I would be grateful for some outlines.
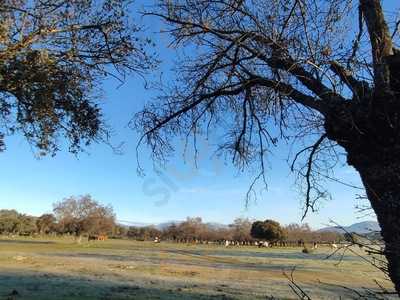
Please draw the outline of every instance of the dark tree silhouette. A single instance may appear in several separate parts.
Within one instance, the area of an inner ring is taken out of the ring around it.
[[[150,56],[146,55],[145,48],[151,41],[139,37],[140,28],[132,23],[129,13],[131,0],[116,1],[112,0],[83,0],[71,1],[59,0],[49,1],[1,0],[0,5],[0,151],[5,149],[4,138],[16,132],[22,133],[34,148],[42,155],[49,153],[54,154],[59,148],[60,137],[65,137],[70,146],[69,151],[78,152],[82,146],[94,141],[107,141],[108,135],[98,103],[101,97],[100,81],[108,77],[113,77],[122,80],[130,72],[142,73],[149,69],[154,63]]]
[[[253,223],[251,229],[250,233],[253,238],[265,240],[271,242],[275,242],[283,240],[285,238],[285,234],[284,229],[280,226],[279,222],[278,222],[271,220],[266,220],[264,221],[257,221]]]
[[[385,254],[388,261],[388,273],[400,294],[400,126],[400,51],[397,47],[399,22],[394,19],[394,14],[385,14],[379,0],[334,0],[330,1],[304,0],[259,0],[247,1],[215,0],[161,0],[156,7],[146,13],[164,19],[175,46],[188,48],[180,62],[178,82],[167,89],[165,95],[148,104],[136,117],[135,124],[144,135],[140,142],[146,142],[150,146],[155,159],[164,159],[172,149],[171,137],[178,135],[196,138],[197,134],[222,133],[217,150],[230,154],[235,164],[242,168],[251,163],[258,163],[260,171],[256,178],[264,179],[266,153],[281,139],[291,138],[305,146],[314,138],[315,143],[298,152],[293,159],[292,170],[297,172],[301,181],[305,198],[305,213],[314,207],[315,202],[328,194],[320,181],[339,160],[340,152],[345,152],[347,163],[359,172],[371,205],[378,217],[386,247]]]

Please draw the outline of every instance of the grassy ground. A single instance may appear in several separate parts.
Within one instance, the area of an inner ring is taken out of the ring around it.
[[[329,249],[319,249],[312,254],[303,254],[299,248],[263,249],[252,247],[237,247],[227,248],[220,246],[141,242],[115,240],[91,242],[78,245],[71,240],[15,239],[2,238],[0,242],[0,299],[33,299],[42,300],[51,299],[64,300],[101,299],[105,300],[128,299],[264,299],[271,295],[279,299],[296,299],[289,287],[287,279],[283,275],[283,271],[290,272],[291,268],[296,267],[294,274],[296,281],[316,299],[353,299],[356,294],[339,286],[343,285],[354,289],[376,288],[375,280],[387,285],[381,274],[366,264],[358,257],[349,253],[344,256],[342,261],[338,266],[339,256],[326,260]]]

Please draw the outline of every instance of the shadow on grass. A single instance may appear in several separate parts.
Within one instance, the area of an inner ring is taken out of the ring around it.
[[[218,257],[201,254],[195,254],[184,251],[177,250],[175,251],[164,251],[171,254],[171,257],[161,257],[155,256],[151,257],[139,256],[127,256],[111,254],[89,253],[82,252],[76,253],[46,253],[46,256],[50,256],[64,258],[93,259],[97,260],[115,262],[134,262],[150,264],[154,265],[167,264],[181,265],[187,267],[204,267],[213,268],[221,270],[265,271],[276,271],[280,273],[284,270],[288,268],[288,265],[283,263],[279,264],[278,263],[270,264],[261,264],[257,262],[244,262],[234,258],[228,257]],[[304,266],[298,264],[297,269],[301,269],[305,268]],[[184,255],[184,258],[180,257],[173,257],[172,255],[178,255]],[[318,269],[316,266],[314,269]]]
[[[56,242],[54,241],[45,241],[27,240],[20,240],[4,239],[0,239],[0,244],[35,244],[39,245],[42,244],[56,244]]]
[[[228,250],[210,250],[205,253],[209,255],[222,256],[242,257],[257,258],[285,259],[304,260],[325,260],[329,254],[327,253],[319,253],[305,254],[301,252],[302,248],[299,248],[298,252],[290,251],[283,249],[275,250],[277,249],[271,248],[275,251],[273,252],[269,249],[262,251],[257,252],[253,251],[236,251],[236,249]],[[331,257],[330,260],[356,261],[360,260],[360,258],[356,256],[352,256],[346,255],[342,257],[341,253],[337,253]],[[201,255],[205,254],[200,251],[192,251],[188,250],[194,254]]]
[[[266,297],[272,292],[269,287],[265,286],[265,296],[246,295],[244,290],[235,292],[233,288],[225,285],[225,291],[217,288],[207,290],[207,293],[198,289],[205,288],[189,282],[184,282],[176,283],[172,286],[162,281],[150,281],[145,284],[140,285],[133,280],[118,281],[118,282],[84,276],[71,276],[38,272],[24,272],[23,274],[10,272],[0,272],[0,300],[96,300],[126,300],[130,299],[141,300],[159,299],[172,300],[184,299],[191,300],[212,300],[249,299],[273,299]],[[303,285],[305,291],[314,299],[355,299],[356,293],[337,286],[318,283],[317,290],[315,285]],[[288,286],[288,293],[282,295],[273,295],[275,299],[298,299],[294,294],[290,294]]]
[[[203,300],[208,299],[234,299],[224,294],[216,292],[211,294],[198,293],[192,289],[195,285],[186,284],[169,288],[161,282],[150,281],[155,287],[144,287],[137,285],[133,281],[129,282],[112,282],[100,279],[95,279],[82,276],[76,277],[42,273],[33,273],[0,273],[0,299],[3,300],[84,300],[94,299],[98,300],[147,299],[164,299],[168,300],[185,299]]]

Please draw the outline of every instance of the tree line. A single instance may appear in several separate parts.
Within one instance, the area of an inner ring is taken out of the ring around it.
[[[78,197],[70,197],[58,202],[53,205],[53,213],[48,213],[35,217],[19,213],[15,210],[0,210],[0,234],[19,235],[26,235],[26,236],[38,234],[45,235],[71,235],[77,237],[80,242],[83,235],[105,235],[112,234],[116,226],[115,218],[115,214],[112,207],[103,205],[96,201],[89,195],[85,195]]]
[[[231,225],[222,226],[206,223],[199,217],[192,218],[188,217],[185,221],[177,223],[173,223],[161,229],[159,229],[153,226],[141,227],[132,226],[123,228],[124,231],[122,235],[132,239],[141,240],[153,240],[158,237],[164,240],[187,243],[210,243],[208,242],[220,243],[224,241],[231,241],[238,245],[252,244],[257,241],[266,241],[274,243],[285,244],[290,242],[296,244],[301,243],[301,244],[314,242],[323,243],[337,242],[344,239],[343,235],[336,232],[321,232],[312,230],[308,224],[298,224],[294,223],[286,226],[281,226],[278,222],[271,220],[259,221],[255,221],[244,218],[236,218]]]
[[[69,197],[53,205],[53,213],[47,213],[37,217],[19,213],[15,210],[0,210],[0,234],[31,236],[36,235],[67,235],[74,236],[80,241],[83,236],[96,235],[106,235],[113,238],[132,239],[142,241],[158,239],[176,242],[213,242],[232,241],[242,244],[252,243],[259,240],[274,242],[296,242],[300,241],[304,243],[317,242],[331,242],[343,239],[343,235],[333,232],[321,232],[312,230],[308,224],[291,224],[287,226],[281,226],[278,222],[271,220],[255,221],[244,218],[238,218],[228,225],[217,225],[203,222],[200,217],[189,217],[183,222],[172,223],[162,229],[154,226],[137,227],[118,224],[112,207],[101,204],[88,195],[78,197]]]

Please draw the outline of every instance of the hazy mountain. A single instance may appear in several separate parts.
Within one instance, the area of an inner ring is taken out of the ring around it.
[[[137,222],[126,221],[122,220],[118,220],[117,223],[120,225],[127,227],[131,226],[134,227],[143,227],[152,226],[152,224],[151,223]]]
[[[146,227],[151,226],[157,228],[158,230],[162,230],[174,224],[177,225],[185,221],[169,221],[161,223],[156,224],[154,223],[132,222],[118,220],[119,224],[126,226],[141,227]],[[229,227],[228,225],[220,223],[214,222],[208,222],[210,223],[206,223],[206,225],[213,229],[225,229]]]
[[[210,228],[215,229],[225,229],[229,228],[229,225],[224,224],[215,222],[210,222],[208,223],[205,224]]]
[[[317,231],[332,231],[342,233],[348,232],[352,233],[363,234],[367,234],[373,232],[378,232],[381,230],[379,224],[375,221],[363,221],[365,222],[361,222],[353,224],[349,226],[345,226],[339,227],[341,226],[336,226],[326,227],[319,230]]]
[[[169,222],[165,222],[157,224],[153,224],[153,226],[159,230],[161,230],[165,229],[170,226],[173,225],[178,225],[184,221],[167,221]]]
[[[342,233],[348,232],[353,233],[361,234],[365,235],[366,234],[370,234],[376,232],[380,232],[380,228],[379,224],[375,221],[365,221],[342,227],[338,226],[323,227],[317,231],[330,231]],[[178,225],[185,221],[178,221],[169,221],[161,223],[155,224],[157,223],[147,223],[135,222],[120,221],[118,222],[124,225],[127,226],[141,227],[152,226],[160,230],[165,229],[173,224]],[[209,222],[205,224],[213,229],[225,229],[230,226],[225,224],[214,222]]]
[[[154,225],[157,229],[161,230],[166,228],[174,224],[177,225],[185,221],[168,221],[170,222],[166,222]],[[210,222],[205,224],[212,229],[223,229],[228,228],[228,225],[223,224],[215,222]]]

